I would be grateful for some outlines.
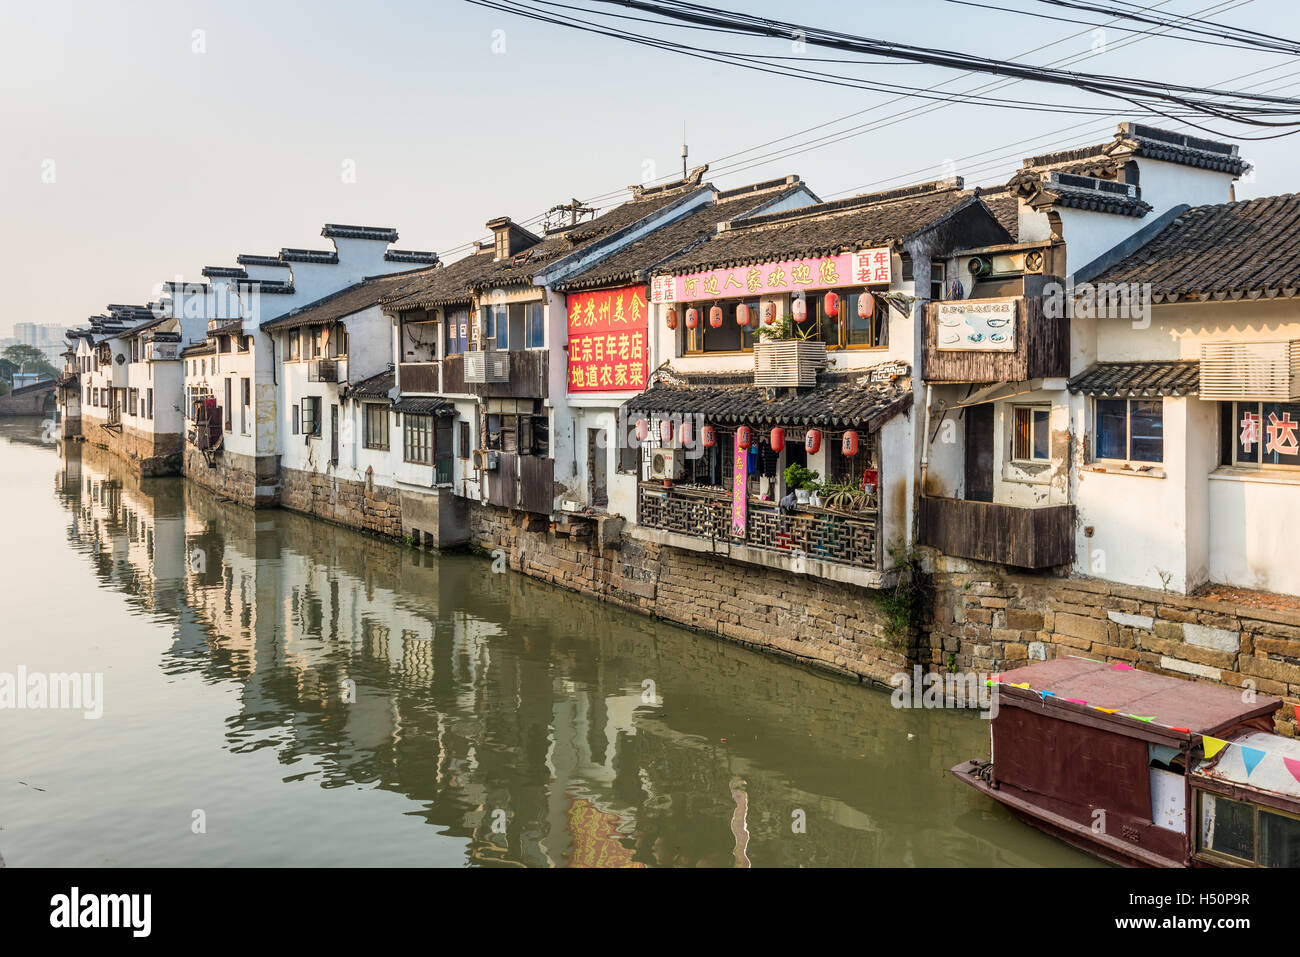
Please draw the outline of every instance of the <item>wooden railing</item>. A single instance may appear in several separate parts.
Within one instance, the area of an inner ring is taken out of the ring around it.
[[[402,363],[400,369],[400,389],[403,394],[437,394],[439,390],[439,367],[437,362],[425,362],[423,363]]]
[[[920,542],[951,556],[991,562],[1018,567],[1037,569],[1072,563],[1074,557],[1074,507],[1070,505],[1027,507],[926,496],[921,500]]]
[[[879,568],[878,511],[873,509],[850,513],[802,506],[789,513],[779,512],[776,503],[751,499],[748,506],[745,534],[738,537],[732,534],[732,501],[725,491],[641,484],[638,498],[638,523],[643,526],[700,538],[824,561],[871,569]]]

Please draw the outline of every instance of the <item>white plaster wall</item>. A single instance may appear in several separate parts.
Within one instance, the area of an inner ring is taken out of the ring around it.
[[[1300,593],[1300,561],[1296,560],[1295,534],[1300,524],[1300,477],[1276,473],[1262,472],[1252,476],[1217,474],[1209,477],[1207,497],[1210,515],[1214,518],[1209,530],[1209,577],[1213,582],[1295,595]]]
[[[1074,572],[1117,582],[1183,592],[1201,583],[1195,579],[1198,563],[1194,561],[1189,570],[1189,541],[1196,537],[1196,520],[1189,521],[1189,463],[1187,458],[1189,429],[1201,427],[1200,411],[1193,406],[1195,399],[1167,398],[1164,403],[1164,461],[1161,476],[1096,471],[1086,464],[1077,473],[1078,538]],[[1076,431],[1083,434],[1079,419],[1085,407],[1080,401],[1075,406]],[[1083,532],[1089,526],[1095,531],[1090,540]]]

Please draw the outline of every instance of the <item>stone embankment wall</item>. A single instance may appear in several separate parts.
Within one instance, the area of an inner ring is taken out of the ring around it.
[[[733,561],[717,556],[673,549],[624,534],[618,547],[600,547],[597,536],[554,535],[545,520],[489,506],[472,506],[469,525],[473,543],[507,560],[511,569],[637,611],[846,675],[888,684],[891,676],[909,669],[921,646],[913,633],[893,634],[869,590]]]
[[[133,428],[127,425],[117,428],[107,428],[92,420],[88,424],[82,438],[90,444],[106,449],[128,462],[144,477],[154,477],[180,474],[182,466],[182,452],[184,437],[178,434],[158,434]]]
[[[253,457],[222,450],[215,452],[211,466],[203,452],[186,442],[183,455],[183,470],[186,477],[222,496],[251,507],[266,507],[278,505],[280,498],[278,456]]]
[[[396,489],[340,478],[331,474],[282,468],[280,504],[284,507],[372,533],[398,538],[403,536],[400,494]]]
[[[1044,658],[1074,655],[1133,664],[1138,669],[1250,690],[1285,699],[1275,721],[1280,733],[1296,735],[1296,704],[1300,702],[1300,614],[1089,579],[1005,574],[992,569],[945,571],[942,562],[934,577],[935,599],[929,638],[929,668],[998,673]]]

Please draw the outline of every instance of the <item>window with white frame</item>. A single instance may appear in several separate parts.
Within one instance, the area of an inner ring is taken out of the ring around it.
[[[1051,410],[1049,406],[1026,406],[1018,405],[1013,407],[1011,459],[1015,462],[1030,463],[1045,463],[1051,461],[1050,434],[1050,418]]]
[[[1099,460],[1106,460],[1145,463],[1159,463],[1163,461],[1163,398],[1149,399],[1097,399],[1095,403],[1095,430],[1094,457]]]
[[[367,449],[387,450],[389,446],[389,411],[386,405],[375,403],[367,403],[363,405],[364,411],[364,444]]]

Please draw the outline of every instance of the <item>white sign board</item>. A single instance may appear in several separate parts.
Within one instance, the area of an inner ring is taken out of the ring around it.
[[[937,311],[937,350],[942,351],[1015,351],[1016,298],[1000,299],[970,300],[939,303]]]

